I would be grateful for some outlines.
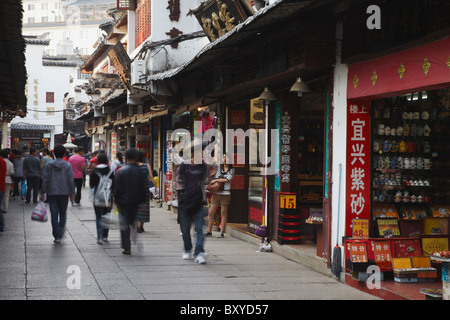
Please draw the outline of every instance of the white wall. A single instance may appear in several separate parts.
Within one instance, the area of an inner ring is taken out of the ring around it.
[[[186,16],[190,9],[194,9],[200,5],[200,0],[194,1],[180,1],[180,14],[179,21],[171,21],[169,17],[170,12],[167,8],[167,1],[152,1],[151,37],[146,40],[154,42],[169,39],[169,36],[165,33],[175,28],[183,32],[184,35],[203,30],[194,15]],[[190,60],[209,42],[207,37],[180,42],[177,49],[172,48],[169,44],[163,48],[160,47],[153,50],[151,54],[152,58],[148,62],[148,69],[154,73],[166,71],[177,67]]]
[[[59,111],[64,109],[64,94],[70,91],[70,75],[76,80],[77,72],[77,67],[64,67],[42,66],[42,56],[45,46],[41,45],[27,45],[25,54],[26,58],[26,65],[28,78],[27,91],[27,115],[25,118],[15,117],[11,123],[17,123],[21,122],[30,124],[51,125],[55,126],[55,130],[51,134],[51,143],[50,147],[53,147],[54,135],[63,133],[63,112]],[[46,103],[46,92],[54,92],[54,103]],[[47,107],[53,107],[56,112],[52,115],[47,113]],[[37,99],[37,105],[34,104]],[[34,83],[36,79],[38,83]],[[37,97],[34,96],[37,92]]]

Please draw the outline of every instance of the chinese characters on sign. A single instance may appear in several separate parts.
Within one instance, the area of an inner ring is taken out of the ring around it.
[[[377,264],[380,268],[382,270],[391,270],[392,268],[392,256],[390,242],[388,241],[375,241],[372,243],[374,255],[374,258]]]
[[[281,118],[281,132],[282,130],[281,139],[281,183],[290,183],[290,170],[291,166],[290,159],[290,153],[291,149],[290,145],[291,135],[290,137],[291,127],[291,116],[286,111]]]
[[[346,235],[350,237],[353,233],[353,221],[360,219],[370,219],[370,116],[369,103],[353,103],[349,102],[348,106],[347,115],[347,185],[346,189],[347,193],[346,206]]]
[[[354,242],[356,243],[351,243],[349,244],[350,248],[349,247],[350,255],[351,262],[356,263],[361,263],[368,262],[367,251],[367,244],[364,242]]]

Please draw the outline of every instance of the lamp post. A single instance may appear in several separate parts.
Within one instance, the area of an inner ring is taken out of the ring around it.
[[[264,219],[262,224],[268,226],[267,216],[268,218],[268,204],[267,200],[268,196],[267,180],[267,175],[268,153],[268,141],[269,137],[268,133],[269,129],[269,119],[268,121],[269,106],[270,102],[276,100],[276,96],[273,93],[268,87],[265,87],[264,90],[258,98],[260,100],[264,100],[264,126],[265,124],[264,145],[265,150],[264,154],[265,156],[264,163],[264,192],[265,190],[264,197]]]

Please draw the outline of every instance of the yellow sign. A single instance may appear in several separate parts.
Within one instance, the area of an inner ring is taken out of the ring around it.
[[[280,194],[280,209],[296,209],[296,195],[294,194]]]
[[[426,252],[427,253],[438,251],[448,251],[449,249],[448,242],[448,238],[446,237],[438,237],[428,238],[424,237],[423,239],[422,237],[422,250]]]
[[[353,231],[352,233],[354,238],[368,238],[369,236],[369,220],[367,219],[353,219],[352,223],[353,225]]]

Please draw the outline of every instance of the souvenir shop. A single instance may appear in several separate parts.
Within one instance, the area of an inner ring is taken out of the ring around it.
[[[346,269],[361,279],[369,265],[377,265],[386,279],[402,283],[417,283],[422,288],[426,288],[446,294],[449,248],[450,190],[450,147],[447,142],[450,131],[450,37],[417,47],[370,60],[350,65],[348,74],[346,200],[346,212],[345,251]]]

